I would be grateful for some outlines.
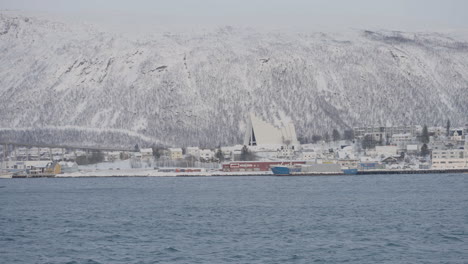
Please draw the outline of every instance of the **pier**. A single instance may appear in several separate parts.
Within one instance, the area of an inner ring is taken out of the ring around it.
[[[54,174],[14,174],[10,177],[13,178],[55,178],[56,175]]]

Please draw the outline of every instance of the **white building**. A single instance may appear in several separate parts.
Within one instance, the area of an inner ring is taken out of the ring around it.
[[[194,157],[198,159],[200,156],[200,149],[197,147],[187,147],[186,150],[186,154]]]
[[[199,151],[200,159],[206,160],[204,161],[212,160],[214,158],[215,154],[215,152],[209,149],[202,149]]]
[[[341,159],[336,162],[339,164],[340,164],[341,168],[346,169],[350,169],[357,168],[359,163],[359,160],[353,159]]]
[[[398,146],[399,149],[406,149],[406,146],[414,141],[414,138],[411,133],[405,133],[401,134],[396,134],[392,135],[391,139],[391,143]]]
[[[44,173],[45,171],[53,162],[49,160],[50,161],[6,161],[4,165],[6,170],[13,171],[24,171],[29,170],[31,174],[32,173]]]
[[[314,160],[318,158],[317,156],[317,152],[316,152],[312,150],[303,150],[301,153],[301,159],[304,160]]]
[[[284,159],[290,159],[294,156],[295,152],[293,148],[281,147],[281,148],[277,150],[276,155],[277,158]]]
[[[390,138],[395,134],[406,134],[408,133],[412,135],[416,135],[416,134],[420,128],[417,126],[396,126],[392,127],[357,127],[352,130],[354,130],[354,134],[356,138],[362,138],[367,135],[371,135],[372,136],[374,140],[381,141],[385,140],[387,138],[391,139]]]
[[[369,155],[374,156],[383,156],[387,157],[390,156],[394,156],[398,154],[398,148],[399,147],[390,145],[391,146],[377,146],[376,145],[375,150],[371,150],[367,152]]]
[[[148,159],[153,157],[153,149],[151,148],[142,148],[144,149],[140,149],[140,151],[142,159]]]
[[[240,157],[241,153],[242,153],[243,145],[236,145],[230,148],[231,150],[231,157],[233,160],[239,157]]]
[[[183,152],[181,148],[169,148],[168,151],[169,151],[169,155],[172,160],[176,160],[184,158],[183,157]]]
[[[340,159],[348,160],[351,159],[356,159],[356,154],[353,146],[346,146],[344,147],[336,150],[337,158]]]
[[[64,173],[71,173],[76,172],[80,169],[78,169],[78,164],[75,162],[68,162],[62,161],[59,163],[61,167],[61,172]]]
[[[106,161],[112,161],[119,160],[121,155],[121,152],[119,151],[110,151],[106,153],[105,158]]]
[[[446,150],[433,150],[432,155],[432,169],[462,169],[468,167],[468,151],[465,149],[448,149]]]
[[[131,158],[140,159],[142,158],[142,154],[139,152],[132,152],[131,156],[133,157]]]
[[[428,131],[429,133],[434,135],[435,137],[439,137],[447,135],[446,134],[446,128],[444,127],[428,127]]]
[[[419,152],[420,150],[420,146],[417,144],[410,144],[406,146],[407,153],[411,154],[415,154]]]
[[[223,147],[221,149],[223,156],[225,160],[231,159],[233,155],[232,153],[232,149],[231,148]]]
[[[278,127],[263,120],[252,113],[250,113],[249,119],[247,123],[247,128],[244,140],[244,145],[249,146],[270,146],[273,148],[278,149],[279,146],[296,146],[295,150],[299,147],[300,143],[298,142],[296,133],[294,125],[292,122],[285,124],[284,123],[282,127]]]
[[[463,139],[463,129],[459,129],[457,130],[451,131],[451,135],[450,139],[454,141],[462,141]]]

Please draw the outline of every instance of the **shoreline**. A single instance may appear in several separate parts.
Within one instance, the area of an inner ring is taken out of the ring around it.
[[[18,175],[14,176],[2,175],[0,179],[19,178],[87,178],[110,177],[238,177],[265,176],[288,177],[320,176],[348,176],[371,175],[380,175],[423,174],[438,174],[461,173],[468,173],[468,168],[464,169],[449,169],[443,170],[439,169],[413,170],[368,170],[360,171],[356,174],[336,174],[314,173],[295,175],[276,175],[269,171],[258,171],[254,172],[250,171],[240,172],[228,172],[218,171],[189,173],[183,172],[162,172],[151,170],[122,170],[117,173],[113,170],[80,171],[78,172],[53,175],[48,174],[42,175]]]

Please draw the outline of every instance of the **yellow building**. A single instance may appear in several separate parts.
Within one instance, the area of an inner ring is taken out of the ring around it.
[[[45,172],[45,173],[50,174],[60,174],[61,172],[61,166],[58,162],[55,162],[48,164],[46,169]]]
[[[176,160],[184,158],[183,157],[183,152],[181,148],[169,148],[169,155],[172,160]]]

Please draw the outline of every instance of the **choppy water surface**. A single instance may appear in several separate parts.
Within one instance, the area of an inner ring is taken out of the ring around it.
[[[204,178],[90,178],[68,179],[18,179],[0,180],[0,263],[315,263],[468,263],[468,174],[445,174],[441,175],[390,175],[303,177],[226,177]]]

